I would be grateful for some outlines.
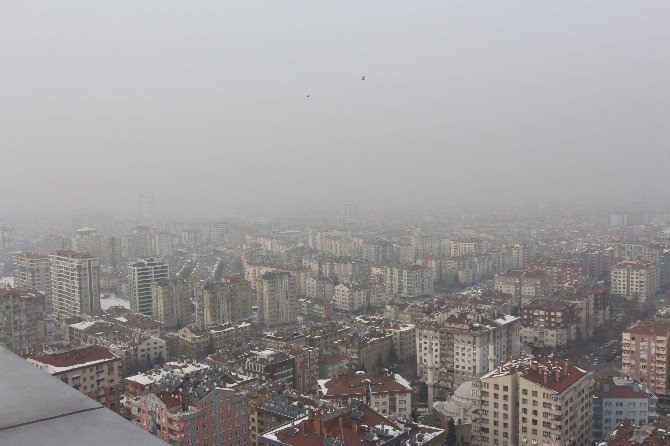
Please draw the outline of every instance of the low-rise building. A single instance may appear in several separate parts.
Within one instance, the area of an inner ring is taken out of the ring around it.
[[[356,400],[364,402],[372,408],[384,415],[398,415],[405,418],[411,417],[412,388],[408,381],[398,374],[390,372],[384,369],[377,369],[371,372],[356,372],[342,373],[333,378],[323,380],[319,380],[319,395],[324,399],[344,407]]]
[[[27,361],[83,393],[116,413],[120,413],[122,363],[120,358],[113,354],[110,349],[100,346],[89,346],[85,347],[36,356],[27,358]]]
[[[656,417],[656,407],[658,399],[647,387],[630,378],[610,377],[600,377],[595,379],[592,391],[593,403],[593,440],[596,442],[600,441],[626,419],[635,425],[645,424]]]

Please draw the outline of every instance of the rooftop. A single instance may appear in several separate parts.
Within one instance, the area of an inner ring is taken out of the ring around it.
[[[36,356],[27,360],[34,363],[43,364],[47,366],[47,371],[52,374],[60,373],[85,367],[117,360],[119,359],[107,348],[95,345],[68,351]]]
[[[98,446],[114,446],[134,444],[146,446],[166,446],[163,442],[59,380],[45,373],[2,347],[0,347],[0,390],[5,403],[0,406],[0,444],[22,446],[61,444],[71,446],[87,446],[94,443]]]

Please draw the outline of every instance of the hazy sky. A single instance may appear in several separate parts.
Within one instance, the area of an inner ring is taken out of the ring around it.
[[[652,195],[670,199],[670,1],[529,1],[525,2],[343,1],[99,1],[0,1],[0,213],[76,211],[136,212],[139,191],[155,192],[158,211],[224,213],[228,210],[337,205],[347,201],[393,209],[409,205],[438,206],[473,200],[604,198],[621,192],[626,199]]]

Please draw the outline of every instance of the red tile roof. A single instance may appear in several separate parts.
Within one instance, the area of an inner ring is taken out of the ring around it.
[[[398,380],[395,375],[383,370],[366,373],[344,373],[326,381],[319,381],[321,390],[324,397],[334,397],[358,395],[365,395],[364,383],[369,381],[372,394],[382,393],[399,392],[406,392],[412,390],[406,384]]]

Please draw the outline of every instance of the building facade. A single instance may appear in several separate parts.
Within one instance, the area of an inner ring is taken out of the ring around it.
[[[55,254],[50,255],[50,273],[53,313],[56,318],[61,319],[77,316],[100,309],[99,260],[87,253],[68,251],[60,251]]]
[[[169,276],[169,272],[168,265],[152,258],[148,258],[132,263],[128,266],[128,292],[131,309],[136,312],[147,315],[153,315],[153,308],[152,285],[157,282],[167,280]]]

